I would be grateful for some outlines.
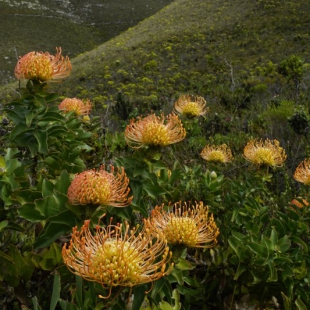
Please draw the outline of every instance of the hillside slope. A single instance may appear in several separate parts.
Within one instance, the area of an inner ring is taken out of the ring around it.
[[[141,21],[155,13],[174,0],[137,0],[133,1],[95,0],[84,1],[74,0],[56,0],[52,1],[46,0],[27,0],[23,1],[13,0],[4,0],[0,2],[0,37],[4,39],[0,43],[0,84],[4,84],[14,78],[13,73],[14,66],[18,55],[22,55],[32,50],[46,51],[55,52],[55,46],[62,46],[64,52],[72,58],[83,52],[88,51],[105,42]]]
[[[91,51],[72,59],[73,68],[72,75],[54,89],[70,97],[90,98],[97,106],[106,106],[115,102],[120,93],[127,100],[133,102],[136,106],[143,105],[152,107],[165,104],[181,92],[193,92],[206,96],[214,96],[214,89],[221,84],[234,87],[238,84],[237,77],[244,75],[249,75],[272,62],[278,63],[290,55],[295,54],[303,58],[305,62],[309,61],[309,46],[310,2],[299,0],[295,1],[265,0],[234,1],[220,0],[176,0],[171,4],[139,24]]]

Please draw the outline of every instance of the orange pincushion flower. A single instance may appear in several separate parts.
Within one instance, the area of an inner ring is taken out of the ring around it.
[[[163,232],[169,244],[184,245],[189,247],[204,248],[211,248],[217,244],[217,237],[219,234],[219,230],[214,220],[212,213],[209,217],[208,206],[204,206],[202,202],[189,206],[185,203],[179,202],[174,204],[171,210],[165,211],[162,206],[156,206],[152,212],[151,218],[150,222],[153,228]]]
[[[304,207],[309,205],[309,202],[307,200],[300,197],[296,197],[298,198],[294,198],[290,203],[290,204],[295,206],[301,209]]]
[[[64,57],[61,55],[62,51],[60,47],[56,48],[57,52],[56,56],[51,55],[47,52],[37,52],[33,51],[25,55],[19,59],[15,68],[15,75],[18,80],[23,79],[36,80],[41,82],[62,80],[64,78],[70,75],[72,67],[68,57]]]
[[[92,106],[92,104],[89,99],[88,101],[87,99],[85,103],[81,100],[76,98],[65,98],[58,106],[58,108],[66,112],[74,111],[76,114],[77,115],[87,115],[90,113]]]
[[[181,95],[174,105],[174,109],[176,113],[184,115],[190,117],[202,116],[206,114],[209,110],[209,109],[206,105],[206,101],[203,97],[199,96],[190,95],[186,94],[187,95]]]
[[[110,296],[112,288],[117,286],[130,287],[137,285],[154,281],[164,276],[169,272],[166,267],[171,257],[166,240],[161,232],[150,231],[145,225],[139,233],[135,229],[131,229],[125,221],[125,225],[108,225],[105,227],[96,226],[96,230],[94,236],[90,230],[90,222],[88,219],[84,224],[79,231],[77,227],[73,228],[72,237],[69,244],[65,244],[62,250],[62,254],[64,262],[71,271],[89,281],[97,282],[110,291],[108,298]]]
[[[149,115],[143,118],[139,118],[136,120],[132,119],[125,129],[125,138],[128,145],[133,148],[138,149],[144,146],[166,146],[171,144],[176,143],[184,139],[186,135],[186,131],[183,127],[182,123],[178,116],[173,113],[165,117],[164,114],[157,116],[154,114]]]
[[[265,141],[259,140],[250,140],[247,144],[244,149],[244,155],[245,159],[253,163],[259,167],[263,165],[273,167],[277,167],[282,166],[287,157],[284,149],[279,146],[279,142],[276,140],[272,140],[266,139]]]
[[[303,183],[306,185],[310,186],[310,158],[309,158],[307,159],[306,159],[299,164],[295,171],[294,176],[293,176],[296,181]]]
[[[203,149],[200,154],[201,157],[207,161],[219,162],[224,163],[232,161],[233,158],[232,153],[230,149],[226,144],[223,144],[218,146],[210,145],[206,145]]]
[[[76,175],[69,187],[67,194],[70,204],[77,205],[85,205],[89,204],[119,207],[124,207],[130,204],[133,198],[134,197],[128,197],[130,190],[128,186],[129,180],[126,175],[123,167],[116,172],[113,165],[110,168],[111,172],[107,172],[105,169],[105,165],[102,165],[98,171],[94,169],[85,171]]]

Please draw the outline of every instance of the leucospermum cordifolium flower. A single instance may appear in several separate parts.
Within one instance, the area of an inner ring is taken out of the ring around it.
[[[18,80],[24,79],[40,81],[40,82],[53,81],[57,81],[61,80],[70,75],[72,67],[69,58],[61,56],[62,50],[60,47],[55,49],[57,52],[55,56],[48,53],[39,52],[33,51],[19,58],[19,59],[15,68],[15,75]]]
[[[209,110],[209,108],[205,106],[207,105],[206,101],[203,97],[194,95],[185,94],[180,96],[174,105],[174,109],[177,114],[186,115],[184,116],[193,117],[202,116],[206,114]]]
[[[176,114],[172,113],[166,116],[162,114],[158,116],[155,114],[151,114],[143,118],[133,119],[129,122],[131,123],[126,126],[125,133],[125,139],[127,143],[131,148],[138,149],[144,146],[165,146],[176,143],[183,140],[186,136],[186,132],[179,117]]]
[[[166,211],[164,205],[160,206],[157,206],[152,210],[150,224],[156,229],[163,232],[169,244],[176,245],[182,245],[197,248],[211,248],[217,244],[217,237],[219,234],[219,230],[214,220],[213,214],[209,214],[208,206],[204,206],[203,202],[192,204],[188,204],[184,202],[178,202]]]
[[[278,140],[271,140],[267,139],[263,141],[262,139],[259,140],[255,139],[249,141],[245,147],[243,152],[244,158],[259,167],[262,166],[268,166],[273,168],[282,166],[287,157],[285,151],[279,144]]]
[[[296,181],[303,183],[308,186],[310,186],[310,158],[303,160],[297,167],[295,171],[293,176]]]
[[[90,112],[92,108],[92,104],[89,99],[84,102],[80,99],[74,98],[65,98],[58,106],[59,109],[64,111],[67,112],[74,111],[76,115],[88,115]]]
[[[125,172],[123,167],[116,170],[114,166],[110,166],[110,172],[106,171],[105,165],[102,165],[98,170],[94,169],[85,171],[81,173],[76,174],[68,189],[67,195],[70,204],[75,205],[85,205],[89,204],[106,206],[123,207],[128,206],[131,202],[133,197],[128,197],[130,191],[129,186],[129,180]]]
[[[233,160],[233,156],[231,151],[230,148],[225,144],[224,144],[216,146],[214,145],[206,145],[201,152],[200,155],[204,160],[209,161],[216,162],[225,163],[229,162]]]
[[[127,223],[116,225],[111,224],[104,227],[96,226],[94,234],[90,231],[90,222],[88,219],[84,224],[79,231],[77,227],[73,228],[72,236],[69,244],[65,244],[62,250],[62,254],[64,262],[71,271],[76,274],[87,280],[100,283],[104,288],[109,289],[110,293],[106,298],[110,296],[112,288],[117,286],[126,287],[131,287],[140,284],[152,282],[164,276],[170,268],[167,268],[171,257],[166,240],[161,232],[155,232],[148,229],[146,224],[139,232],[135,228],[131,229]]]

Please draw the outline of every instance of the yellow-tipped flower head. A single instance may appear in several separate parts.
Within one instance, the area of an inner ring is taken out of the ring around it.
[[[47,52],[36,52],[34,51],[27,54],[20,58],[15,68],[15,75],[18,80],[25,79],[34,80],[42,82],[51,81],[57,81],[61,80],[70,75],[72,67],[68,57],[64,57],[61,55],[62,51],[61,48],[56,48],[57,52],[55,56],[51,55]]]
[[[156,206],[152,212],[151,221],[153,228],[163,232],[169,244],[178,245],[184,245],[189,247],[204,248],[211,248],[217,244],[217,237],[219,234],[219,229],[214,221],[213,214],[209,215],[208,206],[204,206],[202,202],[190,206],[185,203],[179,202],[174,204],[172,208],[168,211],[164,210],[163,206]]]
[[[186,95],[181,95],[174,105],[174,109],[176,113],[190,117],[194,117],[201,116],[205,115],[209,110],[209,109],[206,105],[206,101],[203,97],[185,94]]]
[[[87,102],[83,102],[82,100],[75,98],[65,98],[58,106],[58,108],[66,112],[74,111],[76,115],[88,115],[90,112],[92,108],[92,103],[88,100],[85,101]]]
[[[133,148],[138,149],[144,146],[166,146],[171,144],[176,143],[184,139],[186,135],[186,132],[178,116],[173,113],[165,117],[162,113],[159,117],[154,114],[149,115],[143,118],[139,118],[136,120],[132,119],[125,129],[125,138],[128,145]]]
[[[307,159],[306,159],[299,164],[295,171],[294,176],[293,176],[296,181],[303,183],[306,185],[310,186],[310,158],[309,158]]]
[[[232,153],[230,149],[226,144],[216,146],[214,145],[206,145],[203,149],[200,154],[201,157],[207,161],[226,163],[232,161],[233,159]]]
[[[244,155],[245,159],[251,162],[257,166],[269,166],[273,168],[276,167],[282,166],[287,157],[284,149],[279,146],[279,142],[276,140],[272,140],[266,139],[265,141],[261,140],[250,140],[245,147],[243,155]]]
[[[151,231],[145,225],[140,232],[130,228],[128,224],[122,225],[108,225],[104,227],[97,226],[93,235],[90,229],[90,221],[86,221],[79,231],[77,227],[73,228],[72,237],[69,244],[63,245],[62,254],[64,262],[71,271],[76,274],[89,281],[98,282],[111,293],[112,288],[117,286],[130,287],[137,285],[154,281],[165,275],[168,271],[166,267],[171,257],[167,243],[163,233]]]
[[[113,166],[110,167],[110,172],[106,171],[105,167],[103,164],[99,170],[91,169],[93,170],[87,170],[81,173],[76,174],[68,189],[67,195],[70,204],[77,205],[85,205],[89,204],[106,206],[123,207],[128,206],[131,202],[133,197],[128,197],[130,190],[128,186],[129,180],[126,175],[123,168],[117,171],[116,172]]]

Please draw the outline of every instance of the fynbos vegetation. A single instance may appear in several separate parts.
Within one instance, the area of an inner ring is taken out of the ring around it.
[[[157,14],[91,51],[72,59],[61,55],[62,49],[57,47],[56,54],[28,51],[16,64],[14,75],[20,81],[2,88],[0,171],[0,304],[3,309],[113,309],[185,310],[190,309],[261,309],[307,310],[310,303],[309,245],[310,239],[309,188],[310,184],[309,105],[309,54],[307,43],[310,4],[300,1],[255,0],[247,1],[189,1],[177,0]]]

